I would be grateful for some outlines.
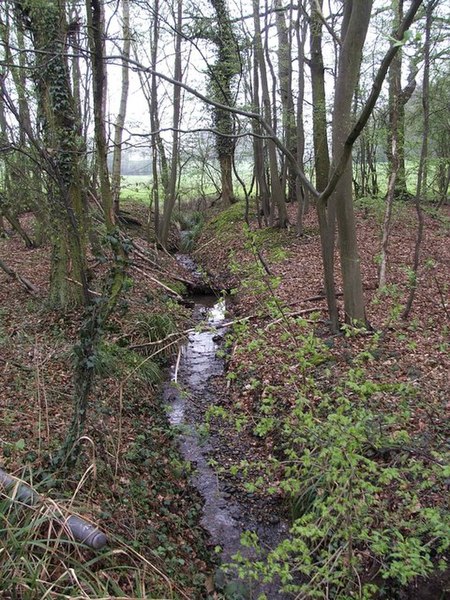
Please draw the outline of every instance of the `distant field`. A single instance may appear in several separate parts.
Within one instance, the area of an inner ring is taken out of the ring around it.
[[[210,165],[208,174],[202,171],[202,167],[185,166],[182,173],[179,184],[179,200],[192,200],[207,196],[216,196],[218,193],[220,177],[217,168]],[[150,197],[152,178],[148,175],[127,175],[122,177],[121,199],[126,200],[136,200],[146,204],[150,204]],[[416,184],[418,162],[410,160],[406,162],[406,174],[409,191],[414,194]],[[386,193],[388,177],[388,162],[380,162],[377,167],[378,181],[381,197]],[[239,169],[239,173],[249,187],[252,175],[252,165],[247,160]],[[244,198],[243,190],[235,178],[235,194],[240,198]],[[429,183],[433,180],[435,172],[435,165],[429,164]]]
[[[127,175],[122,177],[121,196],[122,200],[137,200],[149,204],[150,202],[150,197],[152,178],[148,176]],[[182,200],[189,200],[204,196],[213,195],[217,193],[216,188],[209,182],[202,181],[200,176],[196,173],[182,175],[179,185],[179,198]]]
[[[127,200],[132,199],[141,201],[147,204],[150,204],[150,195],[151,177],[149,176],[128,175],[122,177],[121,194],[121,200]]]

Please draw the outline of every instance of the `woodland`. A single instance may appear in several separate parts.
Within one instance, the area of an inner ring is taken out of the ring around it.
[[[0,593],[1,599],[152,599],[443,600],[450,597],[449,545],[450,275],[450,10],[447,0],[302,0],[298,2],[233,0],[108,0],[2,0],[0,7]]]

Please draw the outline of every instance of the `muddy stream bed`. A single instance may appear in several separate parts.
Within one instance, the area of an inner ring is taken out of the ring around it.
[[[233,555],[239,550],[244,556],[253,558],[252,551],[241,546],[240,539],[244,531],[257,532],[262,547],[273,548],[287,535],[288,524],[273,514],[266,519],[252,515],[251,507],[244,497],[236,492],[225,478],[220,478],[210,463],[213,452],[218,455],[221,449],[217,444],[225,444],[218,436],[204,434],[204,416],[209,406],[216,403],[217,389],[212,383],[224,373],[224,360],[216,355],[226,330],[226,301],[214,295],[191,296],[194,303],[193,318],[199,325],[198,330],[190,334],[186,343],[181,347],[178,359],[171,369],[170,378],[163,386],[163,397],[168,407],[170,424],[176,428],[179,445],[183,458],[192,464],[191,484],[200,492],[204,502],[201,524],[209,532],[211,547],[220,547],[220,559],[222,564],[230,562]],[[215,576],[217,589],[223,589],[224,597],[236,600],[243,599],[256,599],[263,592],[269,600],[291,597],[279,593],[277,585],[237,580],[237,574],[225,573],[219,568]],[[194,273],[195,265],[184,255],[180,261]]]

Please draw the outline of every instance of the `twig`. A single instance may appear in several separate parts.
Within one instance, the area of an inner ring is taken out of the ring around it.
[[[134,253],[141,259],[151,265],[159,271],[168,275],[172,278],[185,284],[192,286],[195,285],[193,281],[180,276],[174,273],[170,272],[170,273],[163,267],[153,260],[148,256],[148,251],[140,246],[134,241],[131,241],[132,245],[134,249]],[[172,255],[169,256],[174,260]]]
[[[438,280],[435,276],[434,280],[438,289],[442,307],[448,319],[449,318],[450,320],[450,314],[448,309],[447,306],[443,292]]]
[[[205,243],[193,251],[192,254],[194,255],[198,253],[208,246],[210,244],[215,241],[216,241],[217,237],[213,237]]]
[[[132,345],[127,348],[130,350],[137,350],[153,346],[158,346],[166,342],[172,338],[176,338],[168,345],[170,346],[175,344],[183,339],[187,335],[195,331],[194,327],[180,332],[176,332],[169,334],[164,338],[160,340],[145,343],[141,344]]]
[[[163,288],[172,295],[176,297],[177,299],[182,300],[182,296],[176,292],[168,286],[164,284],[160,281],[154,277],[150,275],[135,265],[131,264],[130,266],[142,275],[155,283]]]
[[[117,443],[115,461],[115,473],[114,478],[117,478],[119,463],[119,459],[121,443],[122,431],[122,426],[123,404],[123,385],[120,385],[119,392],[119,419],[117,437]]]
[[[173,380],[176,384],[177,382],[178,372],[181,356],[181,348],[180,346],[178,353],[177,359],[175,367],[174,378]]]
[[[83,284],[80,282],[71,278],[67,277],[65,279],[70,282],[81,287],[82,287]],[[89,289],[88,290],[89,294],[91,294],[100,297],[102,294],[93,290]]]
[[[282,317],[272,321],[266,325],[265,329],[267,329],[272,325],[273,325],[282,321],[286,318],[301,316],[305,314],[310,314],[314,312],[318,312],[328,310],[324,307],[312,307],[314,308],[305,309],[300,311],[296,311],[291,313],[288,313]]]
[[[0,361],[6,364],[10,364],[22,370],[29,372],[33,371],[33,368],[22,364],[16,361],[7,359],[0,357]]]

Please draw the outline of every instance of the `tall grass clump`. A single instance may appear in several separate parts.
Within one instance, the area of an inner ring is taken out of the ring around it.
[[[120,542],[115,542],[112,549],[95,552],[73,540],[65,524],[66,515],[53,503],[47,501],[35,506],[26,506],[0,492],[0,597],[24,600],[74,598],[85,598],[94,599],[119,597],[124,598],[173,597],[172,584],[154,565],[130,548]]]

